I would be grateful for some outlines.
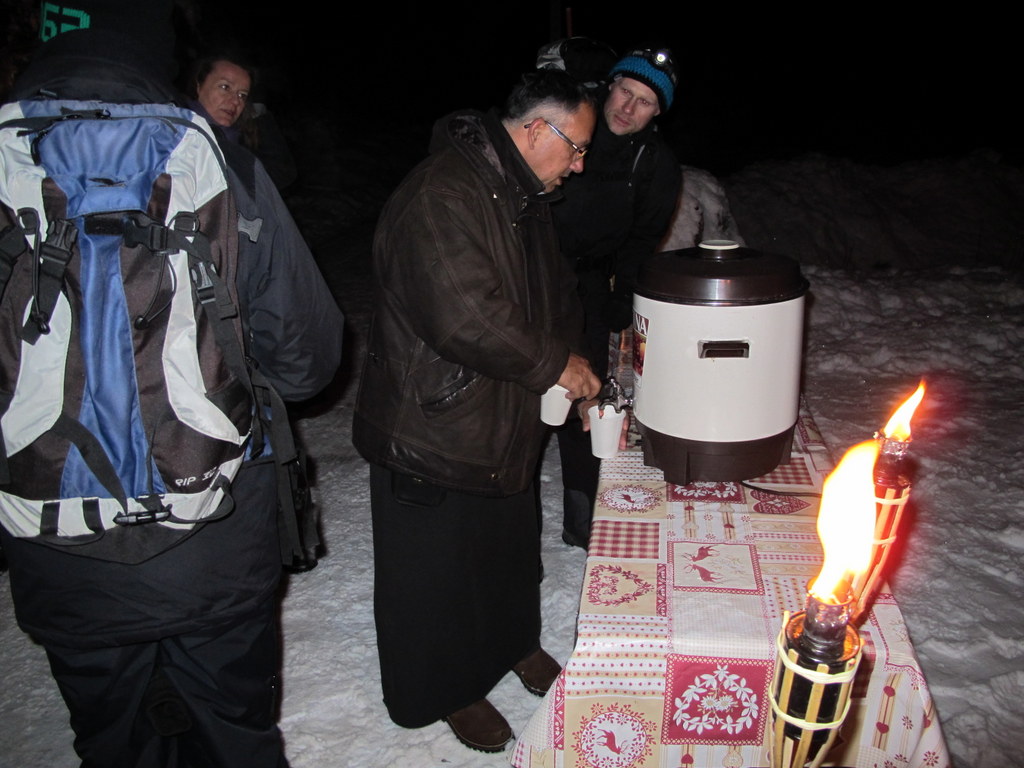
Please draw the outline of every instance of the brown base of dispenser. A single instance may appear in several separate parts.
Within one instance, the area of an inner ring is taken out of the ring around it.
[[[777,435],[748,441],[728,442],[715,442],[695,441],[665,434],[647,427],[638,420],[637,427],[641,436],[645,465],[662,469],[668,482],[683,486],[695,481],[709,481],[718,482],[747,480],[769,473],[790,457],[795,424]]]

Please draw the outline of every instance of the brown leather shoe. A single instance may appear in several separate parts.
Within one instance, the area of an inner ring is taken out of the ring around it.
[[[539,696],[545,695],[561,671],[560,665],[546,652],[542,648],[538,649],[514,666],[512,671],[519,677],[524,686],[529,692]]]
[[[473,749],[484,752],[501,752],[513,737],[512,729],[498,710],[487,699],[482,699],[443,718],[460,742]]]

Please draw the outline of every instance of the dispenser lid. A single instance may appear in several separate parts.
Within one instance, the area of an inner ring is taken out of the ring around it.
[[[707,240],[696,247],[658,253],[644,261],[639,272],[635,293],[650,299],[673,303],[730,306],[781,302],[801,297],[810,285],[800,272],[799,264],[791,258],[776,254],[769,254],[741,246],[731,240]]]

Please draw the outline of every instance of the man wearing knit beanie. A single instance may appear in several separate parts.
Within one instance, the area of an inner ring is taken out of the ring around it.
[[[654,117],[668,110],[672,105],[677,78],[674,62],[668,49],[637,48],[631,51],[614,65],[608,74],[612,81],[605,105],[605,115],[610,129],[618,136],[643,130]]]
[[[589,150],[585,172],[569,179],[563,187],[565,199],[551,206],[564,255],[574,269],[584,310],[591,365],[601,379],[607,375],[609,334],[628,328],[632,319],[632,292],[642,261],[654,253],[667,230],[680,193],[682,173],[675,156],[653,120],[672,106],[678,79],[671,51],[661,46],[637,46],[614,62],[600,87],[606,95]],[[591,453],[589,436],[579,420],[572,419],[557,431],[564,489],[563,540],[570,545],[587,547],[600,463]],[[538,59],[539,68],[547,62]]]

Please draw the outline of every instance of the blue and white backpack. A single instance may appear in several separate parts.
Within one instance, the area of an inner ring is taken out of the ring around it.
[[[248,454],[261,451],[264,438],[256,404],[267,399],[256,392],[245,352],[234,279],[238,268],[238,224],[223,159],[206,123],[189,110],[161,104],[122,105],[42,99],[6,104],[0,111],[0,522],[12,535],[104,559],[137,563],[173,545],[196,528],[231,511],[230,483]]]

